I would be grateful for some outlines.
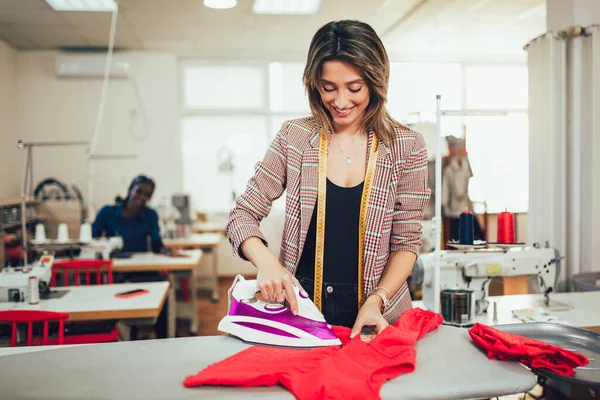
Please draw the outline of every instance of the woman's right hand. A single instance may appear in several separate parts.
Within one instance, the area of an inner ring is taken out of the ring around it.
[[[240,247],[241,252],[248,258],[257,269],[257,278],[258,286],[264,299],[282,303],[287,301],[293,314],[297,316],[298,310],[298,303],[293,286],[303,289],[297,279],[285,268],[280,263],[276,256],[268,250],[262,241],[256,237],[250,237],[243,242]]]
[[[298,310],[298,301],[294,290],[294,286],[302,288],[297,279],[286,269],[278,263],[270,265],[262,265],[258,267],[257,281],[262,295],[270,301],[282,302],[287,301],[293,314],[297,316]]]

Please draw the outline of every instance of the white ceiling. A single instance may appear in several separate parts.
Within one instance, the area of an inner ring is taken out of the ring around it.
[[[118,48],[136,50],[169,51],[184,57],[252,59],[304,59],[312,34],[327,21],[342,19],[360,19],[372,25],[381,35],[392,58],[396,60],[439,60],[516,62],[524,59],[523,44],[546,30],[545,0],[323,0],[319,12],[313,16],[288,16],[256,15],[251,12],[252,0],[238,0],[238,6],[228,10],[207,9],[200,0],[119,0],[119,11],[115,44]],[[0,0],[0,38],[19,49],[50,49],[70,47],[107,47],[111,14],[90,12],[55,12],[42,0]]]

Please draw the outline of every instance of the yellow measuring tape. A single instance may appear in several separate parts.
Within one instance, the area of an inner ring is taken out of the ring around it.
[[[316,233],[315,265],[314,280],[314,303],[321,312],[322,310],[322,298],[324,247],[326,191],[327,156],[328,144],[326,131],[321,131],[320,139],[319,160],[318,195],[317,208]],[[367,209],[376,164],[378,149],[378,143],[377,136],[373,132],[373,136],[363,188],[360,210],[359,225],[358,278],[358,304],[359,308],[363,304],[364,298],[364,257]]]

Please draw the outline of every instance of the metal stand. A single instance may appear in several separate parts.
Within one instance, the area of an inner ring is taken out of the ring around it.
[[[441,246],[442,234],[441,236],[442,222],[441,202],[442,198],[442,146],[441,123],[442,116],[455,116],[459,117],[468,116],[505,116],[509,113],[505,111],[487,110],[442,110],[441,105],[441,95],[436,95],[436,146],[435,169],[435,216],[433,219],[433,228],[435,237],[433,283],[434,297],[434,312],[439,313],[441,308],[440,299],[440,268]]]
[[[16,147],[20,150],[27,150],[24,162],[25,168],[20,168],[22,174],[21,179],[21,214],[22,236],[22,242],[24,254],[24,266],[28,266],[28,247],[26,223],[26,205],[27,199],[33,197],[33,155],[32,148],[37,147],[80,146],[85,147],[88,154],[87,161],[87,168],[88,174],[87,178],[88,190],[88,201],[87,205],[88,211],[88,218],[90,213],[92,197],[92,169],[91,162],[94,160],[107,160],[136,159],[138,155],[130,154],[118,154],[112,155],[90,154],[90,142],[86,141],[68,141],[46,142],[25,142],[19,140]],[[2,242],[2,254],[5,245]]]
[[[20,140],[16,143],[19,150],[23,150],[27,149],[24,162],[25,168],[21,170],[22,174],[21,181],[21,214],[22,236],[23,253],[24,253],[23,264],[26,268],[28,264],[28,248],[26,220],[26,205],[27,197],[32,197],[33,193],[33,156],[32,151],[33,147],[66,146],[88,146],[90,142],[80,141],[48,142],[24,142]],[[26,188],[29,183],[29,189],[27,194],[26,192]]]
[[[441,239],[442,216],[441,215],[442,186],[441,182],[442,176],[442,159],[441,155],[442,149],[441,122],[441,95],[436,95],[436,147],[435,170],[435,216],[433,219],[433,226],[435,237],[433,282],[434,300],[434,308],[432,312],[439,313],[441,308],[440,299],[440,273]]]

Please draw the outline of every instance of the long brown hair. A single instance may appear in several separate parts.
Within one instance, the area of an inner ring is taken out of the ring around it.
[[[390,68],[388,56],[382,42],[372,27],[364,22],[349,20],[342,20],[329,22],[318,30],[311,41],[303,77],[303,82],[307,92],[311,110],[317,122],[326,129],[333,131],[333,121],[329,112],[322,103],[320,92],[322,67],[325,62],[334,60],[348,63],[354,66],[362,73],[370,92],[369,104],[365,111],[363,126],[365,130],[373,130],[381,141],[394,140],[394,127],[399,125],[387,112],[386,107]]]

